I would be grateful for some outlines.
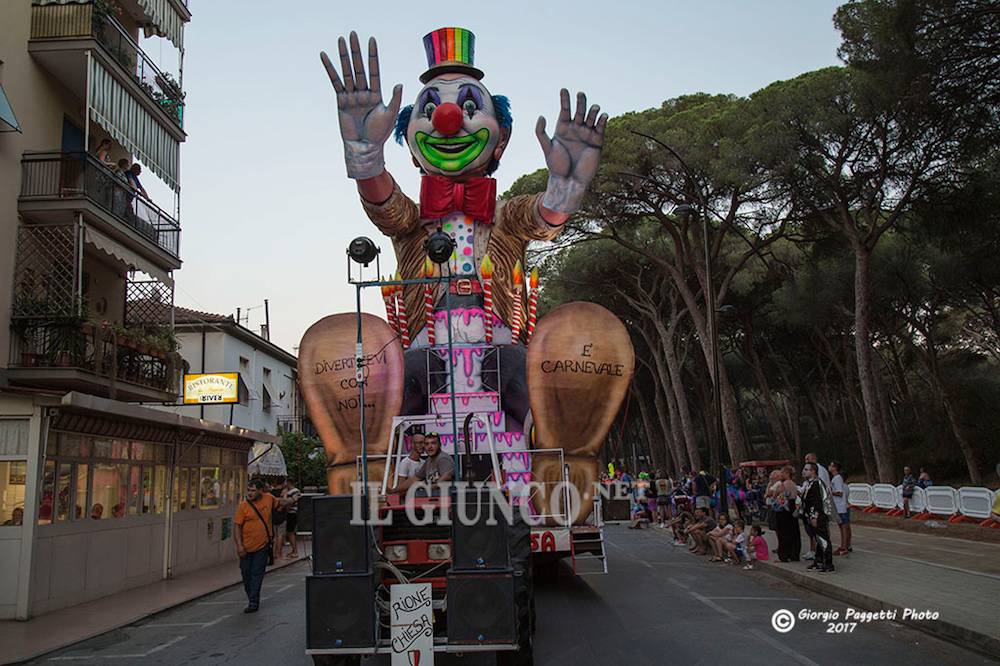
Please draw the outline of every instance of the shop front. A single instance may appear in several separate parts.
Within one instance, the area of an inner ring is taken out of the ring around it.
[[[71,393],[61,398],[5,398],[0,409],[0,618],[26,618],[234,559],[231,518],[245,490],[247,453],[256,442],[275,443],[275,436],[83,394]]]

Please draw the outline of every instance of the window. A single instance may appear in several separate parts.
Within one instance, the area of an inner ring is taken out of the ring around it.
[[[72,463],[63,462],[58,465],[58,473],[56,485],[56,521],[65,521],[69,519],[73,497],[73,467]]]
[[[89,468],[88,464],[81,463],[76,465],[75,500],[75,519],[82,519],[88,506],[88,490],[89,486],[88,481],[88,472]]]
[[[55,486],[56,463],[52,460],[46,460],[44,467],[41,488],[40,502],[38,518],[38,524],[51,524],[53,515]]]
[[[265,412],[270,412],[272,405],[272,399],[267,387],[266,384],[262,386],[262,410]]]
[[[26,461],[0,461],[0,525],[7,526],[18,526],[23,524],[27,465]]]
[[[159,515],[165,511],[167,500],[168,485],[167,481],[168,475],[167,467],[164,465],[157,465],[155,468],[155,480],[154,487],[155,491],[154,512]]]
[[[90,517],[95,520],[110,519],[114,517],[120,517],[121,511],[124,506],[125,477],[127,473],[127,466],[100,462],[93,464],[93,469],[91,481],[91,510]]]
[[[144,515],[150,513],[153,508],[153,468],[149,466],[142,467],[142,481],[139,513]]]
[[[201,467],[200,472],[201,484],[200,491],[200,509],[212,509],[217,508],[220,504],[220,496],[221,492],[220,483],[220,471],[218,467]]]
[[[185,467],[179,468],[179,481],[178,510],[185,510],[188,506],[188,483],[189,469]]]

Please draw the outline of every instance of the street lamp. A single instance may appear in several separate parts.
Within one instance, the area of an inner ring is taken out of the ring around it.
[[[713,281],[711,255],[709,237],[709,225],[707,216],[701,214],[705,262],[705,291],[708,339],[710,345],[712,386],[716,434],[720,449],[719,474],[720,493],[719,512],[728,514],[728,486],[726,478],[726,468],[723,461],[722,446],[725,440],[723,426],[721,402],[721,388],[719,378],[718,323]],[[699,217],[699,210],[690,204],[680,204],[673,210],[674,214],[685,218]],[[729,311],[733,306],[722,306]]]

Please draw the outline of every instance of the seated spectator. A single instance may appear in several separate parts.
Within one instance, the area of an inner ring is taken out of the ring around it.
[[[95,503],[92,508],[91,517],[93,519],[98,520],[102,519],[103,515],[104,509],[103,505],[99,503]]]
[[[729,516],[725,513],[720,513],[716,528],[708,532],[709,545],[713,556],[710,559],[711,562],[723,562],[723,554],[726,549],[726,544],[731,541],[733,528],[729,521]]]
[[[687,511],[683,511],[667,522],[667,526],[671,528],[674,536],[673,545],[678,546],[686,544],[687,540],[686,529],[694,520],[693,515]]]
[[[769,557],[768,545],[763,536],[763,530],[759,524],[755,524],[751,527],[749,543],[747,550],[748,562],[744,569],[753,570],[755,561],[767,561]]]
[[[995,522],[1000,523],[1000,493],[995,498],[994,502],[991,508],[991,519]]]
[[[747,534],[744,520],[736,520],[733,525],[731,539],[723,544],[725,561],[729,562],[735,565],[741,564],[746,558]]]
[[[645,501],[633,500],[631,507],[631,513],[632,521],[628,528],[631,529],[641,529],[649,525],[649,518],[647,513]]]
[[[707,508],[698,506],[695,510],[695,520],[685,528],[685,535],[691,537],[693,543],[689,550],[699,555],[704,555],[709,553],[709,540],[708,533],[715,529],[717,525],[714,519],[712,519]]]

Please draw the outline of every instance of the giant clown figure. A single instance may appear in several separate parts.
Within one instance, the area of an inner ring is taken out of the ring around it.
[[[426,262],[425,243],[430,234],[443,229],[456,244],[450,261],[434,270],[469,277],[440,283],[433,295],[434,316],[424,319],[425,294],[420,284],[405,287],[401,307],[408,315],[409,351],[386,361],[385,374],[369,378],[368,386],[388,407],[372,403],[370,419],[389,419],[396,404],[400,414],[447,413],[450,397],[438,394],[427,378],[454,371],[456,396],[470,410],[495,412],[500,452],[513,453],[530,449],[528,431],[533,422],[536,448],[563,448],[574,483],[588,487],[597,479],[597,455],[630,381],[634,359],[626,330],[610,312],[588,302],[564,305],[541,319],[529,343],[525,333],[526,305],[525,284],[515,277],[515,265],[523,263],[528,242],[553,240],[580,205],[599,165],[608,115],[578,92],[574,112],[568,90],[560,91],[560,112],[551,138],[543,116],[534,127],[549,172],[545,193],[497,201],[494,173],[508,144],[513,124],[508,98],[492,94],[483,83],[484,73],[474,66],[475,36],[463,28],[440,28],[422,39],[428,66],[413,104],[402,108],[402,85],[394,86],[388,105],[382,99],[377,41],[368,41],[367,65],[356,33],[339,40],[340,72],[325,52],[320,55],[336,94],[347,173],[356,182],[364,210],[379,230],[391,239],[402,278],[422,277]],[[317,370],[335,351],[331,346],[339,328],[320,321],[303,337],[303,394],[323,437],[332,467],[349,464],[356,450],[348,422],[325,416],[340,397],[322,389],[333,381]],[[391,137],[408,148],[422,176],[419,203],[405,196],[384,166],[384,146]],[[523,470],[538,480],[559,480],[562,470],[538,457]],[[444,290],[448,289],[453,341],[460,347],[451,358],[440,343],[447,340],[449,315]],[[484,308],[483,264],[491,265],[492,309]],[[494,345],[499,358],[499,377],[483,366]],[[330,475],[331,492],[342,489],[346,471]],[[438,346],[429,352],[428,326],[432,326]],[[487,325],[492,328],[492,346],[485,345]],[[386,448],[375,441],[375,453]]]

